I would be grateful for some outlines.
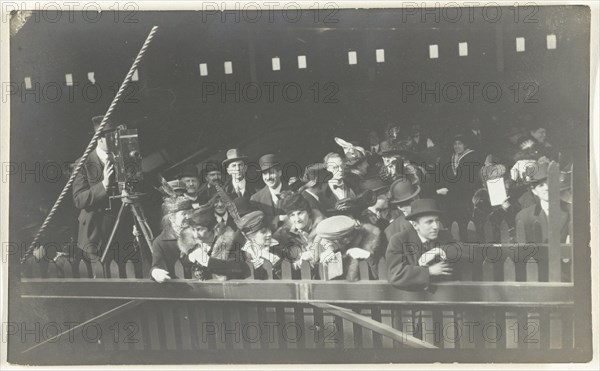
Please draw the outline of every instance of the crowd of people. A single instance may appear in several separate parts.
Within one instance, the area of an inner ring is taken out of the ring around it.
[[[559,161],[561,155],[546,139],[546,127],[530,123],[527,127],[514,126],[505,131],[505,138],[493,137],[475,116],[468,125],[454,134],[450,143],[436,143],[416,124],[407,129],[391,123],[384,132],[370,131],[362,143],[333,137],[331,152],[324,155],[323,161],[306,166],[300,177],[286,177],[283,172],[284,165],[276,153],[266,153],[256,161],[263,183],[252,182],[247,175],[249,159],[239,148],[227,150],[226,158],[217,164],[204,165],[201,173],[196,163],[183,167],[175,179],[163,181],[160,190],[163,196],[161,233],[152,241],[150,278],[160,283],[176,278],[217,279],[221,280],[248,278],[252,269],[254,278],[282,277],[282,261],[291,263],[293,277],[300,278],[300,269],[308,263],[313,278],[359,280],[359,261],[366,260],[372,280],[379,278],[379,261],[385,256],[389,282],[395,287],[410,290],[426,289],[430,283],[453,276],[453,266],[446,258],[443,246],[448,243],[465,241],[470,220],[481,230],[486,223],[491,223],[497,231],[505,221],[513,238],[516,223],[524,223],[529,242],[546,242],[549,209],[547,171],[550,161]],[[115,218],[105,207],[113,169],[102,138],[87,162],[98,166],[84,166],[74,184],[73,193],[76,207],[80,209],[79,245],[87,259],[97,255]],[[566,241],[569,229],[570,174],[568,161],[561,161],[561,240]],[[461,241],[453,241],[448,229],[456,221]],[[184,277],[176,277],[175,267],[178,260],[184,268]],[[95,177],[88,173],[94,169],[102,169]],[[102,117],[93,120],[97,128]]]

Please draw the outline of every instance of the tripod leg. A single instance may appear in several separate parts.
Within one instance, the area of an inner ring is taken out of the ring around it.
[[[152,234],[149,228],[145,219],[140,215],[144,212],[141,210],[141,206],[132,203],[132,211],[136,219],[137,223],[141,230],[147,245],[147,248],[150,249],[152,242]],[[142,262],[142,271],[144,276],[149,275],[151,263],[151,257],[144,253],[142,244],[141,243],[139,251]]]
[[[112,230],[107,244],[106,245],[103,253],[100,260],[101,263],[104,264],[106,257],[106,256],[114,238],[117,229],[119,225],[120,221],[125,205],[125,203],[122,203],[118,213],[117,216],[115,223]]]

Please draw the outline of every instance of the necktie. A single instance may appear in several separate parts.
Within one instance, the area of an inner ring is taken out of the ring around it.
[[[237,187],[236,188],[236,192],[238,196],[238,197],[242,197],[243,196],[241,188]]]

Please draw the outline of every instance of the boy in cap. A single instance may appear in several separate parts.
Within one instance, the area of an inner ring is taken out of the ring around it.
[[[435,200],[431,199],[419,199],[412,202],[411,207],[411,213],[405,217],[412,223],[413,228],[394,235],[390,241],[385,255],[388,268],[388,281],[396,288],[407,290],[418,290],[427,289],[432,281],[441,277],[449,278],[452,274],[452,267],[446,260],[444,245],[451,242],[449,235],[444,231],[440,231],[440,221],[439,217],[442,213],[439,209]]]
[[[338,215],[327,218],[318,224],[316,230],[319,245],[320,253],[319,259],[322,264],[326,264],[335,259],[336,253],[340,252],[343,258],[343,269],[345,276],[348,281],[356,281],[360,279],[358,267],[358,261],[366,259],[370,269],[370,274],[374,280],[378,278],[377,261],[376,257],[382,255],[379,253],[381,233],[378,228],[369,224],[361,224],[355,219],[346,215]]]
[[[251,196],[250,200],[253,207],[263,212],[265,216],[268,225],[274,224],[274,230],[279,226],[281,218],[278,216],[285,215],[284,211],[279,207],[278,203],[281,196],[281,192],[289,189],[287,183],[282,181],[282,171],[279,162],[274,154],[267,154],[259,158],[259,165],[263,180],[266,185],[260,190]]]
[[[180,234],[177,243],[181,251],[193,265],[192,272],[193,277],[201,280],[216,279],[222,280],[244,276],[247,272],[244,261],[236,258],[235,233],[228,225],[218,225],[215,217],[214,208],[211,204],[204,204],[199,208],[192,211],[186,220],[187,226]]]
[[[284,223],[273,235],[275,239],[279,242],[278,251],[280,256],[293,263],[293,278],[299,278],[299,271],[303,261],[308,261],[313,269],[318,259],[318,248],[315,243],[316,233],[316,227],[324,218],[322,214],[317,210],[311,209],[309,204],[303,196],[297,193],[287,192],[280,201],[280,207],[286,212],[287,217]]]

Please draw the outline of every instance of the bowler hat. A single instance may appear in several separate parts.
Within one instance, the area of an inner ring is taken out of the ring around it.
[[[260,170],[262,172],[266,171],[276,166],[277,166],[281,165],[274,154],[266,154],[262,156],[261,156],[258,161]]]
[[[413,185],[411,181],[406,177],[401,177],[392,183],[390,187],[391,197],[389,201],[391,204],[395,204],[407,201],[417,196],[420,192],[420,185]]]
[[[245,161],[249,158],[238,149],[236,148],[234,149],[229,149],[226,153],[226,159],[222,161],[222,165],[226,168],[231,162],[236,161]]]
[[[318,224],[316,228],[316,232],[317,236],[330,240],[336,240],[343,237],[352,231],[357,225],[355,220],[347,216],[342,215],[338,215],[327,218],[323,220]]]
[[[179,175],[179,179],[186,177],[192,177],[199,178],[198,169],[196,165],[192,164],[189,164],[182,168],[182,169]]]
[[[241,217],[240,224],[240,228],[242,232],[250,234],[255,233],[259,231],[266,226],[265,221],[265,214],[261,211],[253,211]]]
[[[437,202],[433,199],[419,199],[411,202],[411,213],[405,217],[408,220],[414,220],[420,216],[427,215],[439,215],[443,213],[438,207]]]
[[[104,127],[101,132],[102,134],[110,132],[116,130],[118,126],[113,120],[109,117]],[[98,127],[99,128],[101,123],[105,116],[103,115],[100,115],[92,117],[92,121],[94,130],[94,132],[98,131]]]

